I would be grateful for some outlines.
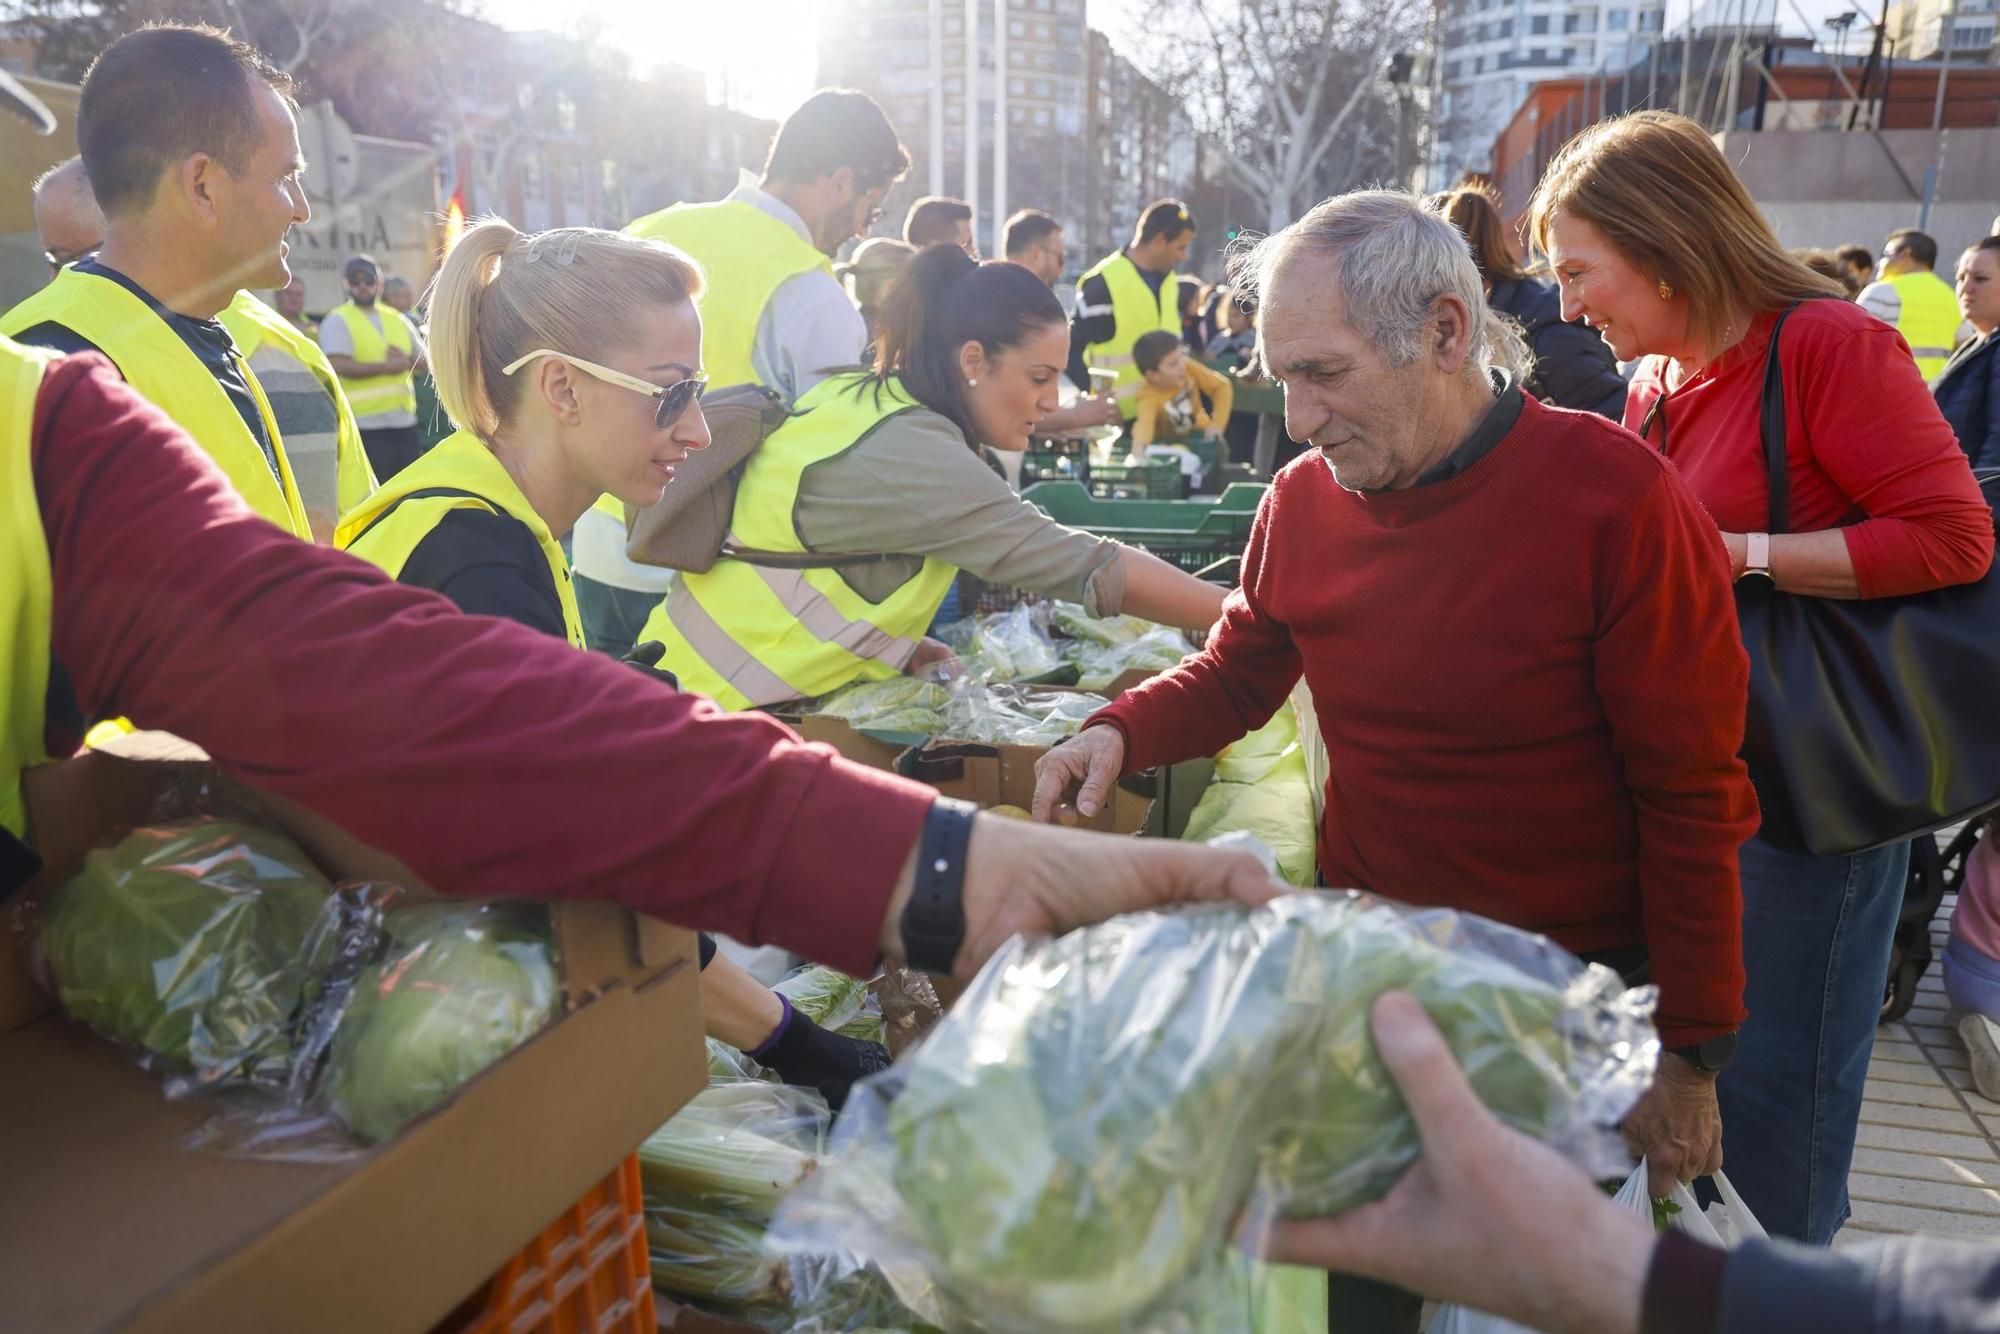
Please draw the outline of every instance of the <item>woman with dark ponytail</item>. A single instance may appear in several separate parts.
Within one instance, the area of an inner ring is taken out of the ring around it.
[[[953,244],[924,249],[888,292],[880,307],[875,364],[826,379],[796,403],[797,416],[774,431],[751,456],[738,486],[728,551],[709,572],[681,574],[639,639],[663,645],[661,666],[728,709],[760,707],[821,695],[857,680],[886,678],[922,667],[947,651],[923,636],[959,570],[1083,606],[1095,616],[1125,612],[1188,629],[1206,630],[1218,616],[1224,592],[1146,553],[1056,524],[1017,495],[983,459],[981,448],[1023,451],[1039,419],[1053,409],[1068,350],[1067,316],[1045,283],[1017,263],[973,260]]]

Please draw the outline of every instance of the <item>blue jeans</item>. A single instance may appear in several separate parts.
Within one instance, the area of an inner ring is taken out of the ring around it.
[[[1867,1072],[1886,985],[1892,941],[1905,891],[1909,854],[1907,842],[1861,854],[1824,857],[1787,853],[1757,838],[1740,850],[1747,1018],[1734,1058],[1718,1082],[1727,1175],[1770,1234],[1826,1246],[1849,1215],[1847,1187]]]
[[[618,587],[573,574],[572,583],[586,642],[590,648],[620,659],[630,653],[653,610],[662,599],[661,595]]]

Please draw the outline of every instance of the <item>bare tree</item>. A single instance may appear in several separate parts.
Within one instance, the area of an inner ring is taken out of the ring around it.
[[[1347,0],[1149,0],[1144,25],[1147,63],[1181,99],[1198,129],[1216,145],[1232,181],[1261,203],[1267,229],[1280,229],[1320,197],[1396,171],[1398,150],[1395,97],[1384,79],[1389,52],[1418,43],[1427,7],[1423,0],[1394,0],[1373,4]]]

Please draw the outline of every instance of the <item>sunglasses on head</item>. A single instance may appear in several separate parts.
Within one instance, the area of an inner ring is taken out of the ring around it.
[[[511,376],[524,366],[541,357],[554,357],[602,381],[644,394],[658,400],[655,416],[656,426],[663,430],[673,425],[691,405],[699,400],[708,382],[707,375],[695,374],[664,386],[552,349],[537,349],[526,354],[504,368],[502,374]]]

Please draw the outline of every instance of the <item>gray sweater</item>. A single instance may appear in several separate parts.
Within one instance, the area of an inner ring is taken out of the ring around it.
[[[1776,1334],[1780,1331],[1808,1331],[1812,1334],[2000,1334],[2000,1245],[1901,1237],[1833,1252],[1788,1242],[1749,1242],[1732,1252],[1725,1265],[1717,1334]]]

